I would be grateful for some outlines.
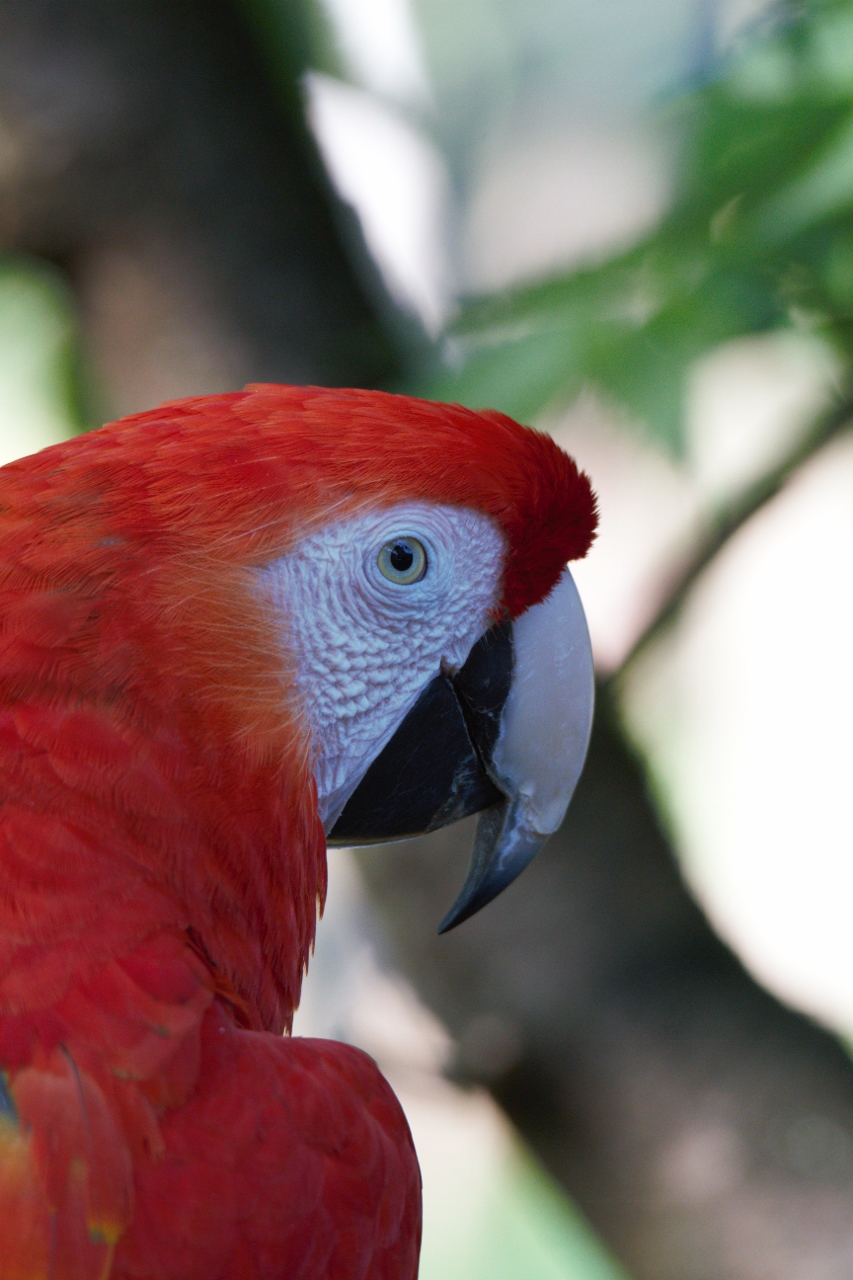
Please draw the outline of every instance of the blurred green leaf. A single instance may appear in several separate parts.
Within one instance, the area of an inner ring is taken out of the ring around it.
[[[76,335],[70,291],[61,275],[46,264],[27,259],[12,257],[0,260],[0,396],[4,407],[0,440],[0,464],[58,442],[83,429]]]
[[[347,79],[339,47],[328,12],[321,0],[236,0],[236,4],[268,69],[271,81],[290,120],[290,124],[297,132],[306,130],[303,89],[305,74],[310,71],[321,71],[339,78]]]
[[[821,329],[848,362],[853,348],[853,0],[812,0],[722,67],[714,80],[689,91],[669,112],[681,139],[679,174],[670,209],[657,228],[635,247],[603,264],[465,305],[450,345],[457,365],[434,376],[428,393],[474,405],[491,404],[526,420],[567,401],[586,384],[622,404],[656,441],[676,454],[683,446],[683,402],[689,369],[701,355],[728,339],[785,327]]]
[[[458,1214],[439,1223],[426,1225],[419,1280],[627,1280],[624,1273],[595,1235],[588,1224],[551,1179],[518,1143],[514,1143],[494,1175],[489,1195],[473,1215],[469,1205],[460,1204]]]

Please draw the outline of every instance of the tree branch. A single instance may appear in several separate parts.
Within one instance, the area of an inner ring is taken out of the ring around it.
[[[696,547],[657,613],[636,641],[618,671],[608,678],[607,685],[612,686],[637,659],[669,626],[678,614],[694,586],[705,570],[736,533],[765,505],[778,495],[793,475],[846,427],[853,417],[853,379],[847,384],[835,402],[816,418],[811,427],[799,438],[777,464],[744,491],[719,506],[711,513],[706,534]]]

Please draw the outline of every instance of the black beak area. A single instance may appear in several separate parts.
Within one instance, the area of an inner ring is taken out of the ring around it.
[[[481,813],[468,877],[439,931],[443,933],[464,921],[496,897],[524,870],[563,820],[584,764],[591,729],[594,698],[593,656],[581,600],[568,568],[548,596],[511,622],[497,623],[475,644],[460,672],[435,676],[349,798],[331,832],[330,843],[355,844],[396,840],[437,829],[470,814]]]
[[[376,758],[343,809],[330,834],[329,844],[355,845],[391,841],[426,833],[501,803],[503,796],[488,774],[491,754],[501,728],[501,715],[512,685],[513,667],[512,623],[502,622],[490,628],[473,647],[463,667],[453,676],[442,672],[428,684],[388,744]]]

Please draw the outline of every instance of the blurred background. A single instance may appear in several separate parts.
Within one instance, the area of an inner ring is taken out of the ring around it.
[[[377,1058],[405,1102],[424,1171],[426,1280],[851,1280],[853,1259],[853,929],[853,0],[174,0],[1,0],[0,14],[0,462],[160,400],[264,380],[374,386],[501,409],[552,433],[590,472],[601,499],[601,536],[576,573],[590,623],[601,687],[589,763],[564,827],[521,880],[487,911],[443,939],[434,932],[463,879],[472,832],[468,823],[420,841],[330,856],[330,895],[295,1030],[353,1040]]]

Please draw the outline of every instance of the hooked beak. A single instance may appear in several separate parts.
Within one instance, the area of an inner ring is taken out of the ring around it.
[[[464,666],[454,676],[443,672],[431,681],[351,795],[329,836],[331,844],[365,844],[399,839],[431,831],[480,811],[471,867],[461,893],[440,926],[442,934],[476,913],[513,881],[560,826],[583,767],[591,729],[594,684],[591,648],[582,605],[568,568],[550,595],[513,622],[496,623],[474,646]]]

